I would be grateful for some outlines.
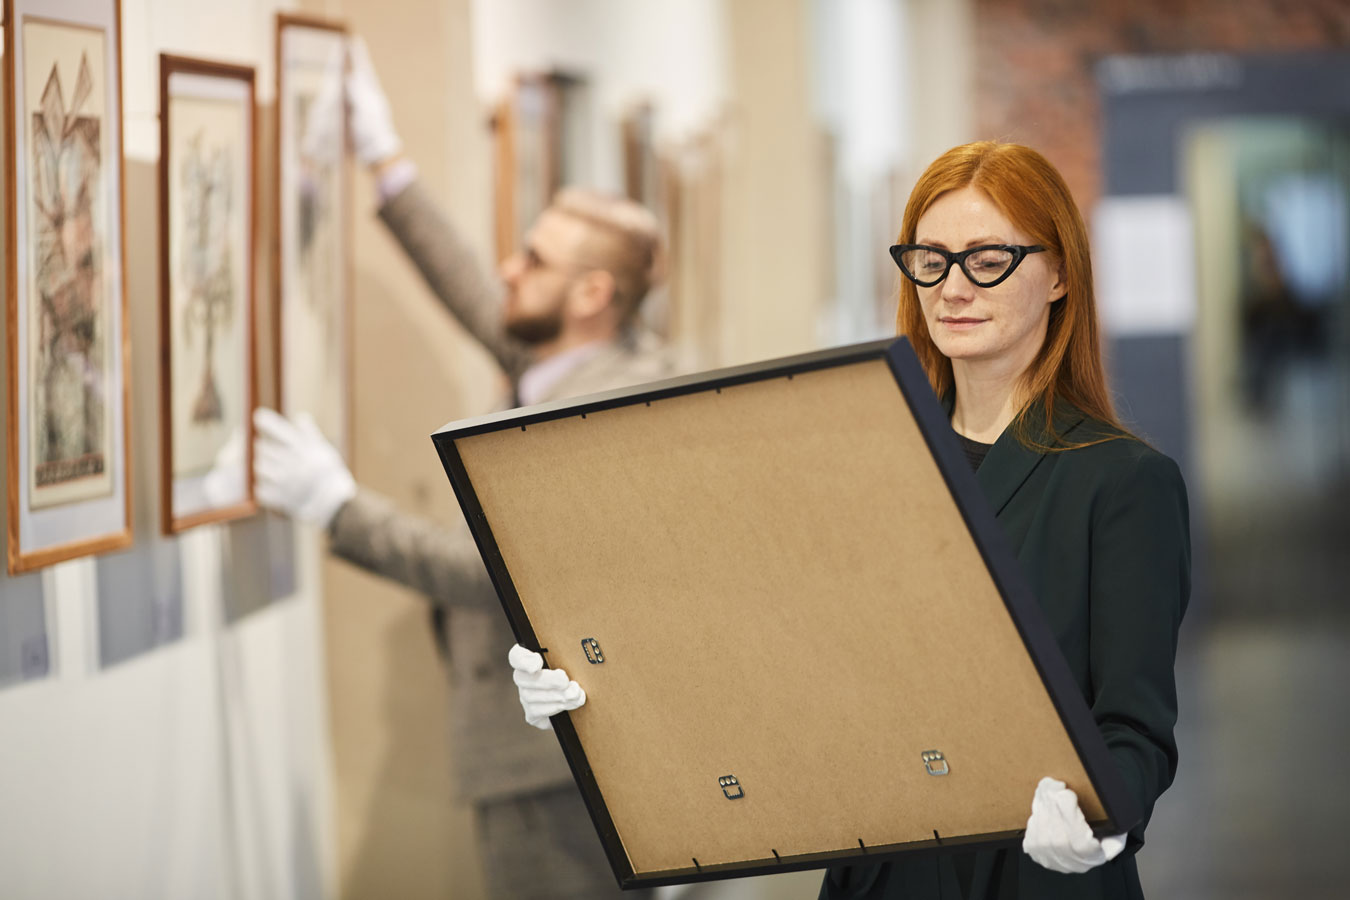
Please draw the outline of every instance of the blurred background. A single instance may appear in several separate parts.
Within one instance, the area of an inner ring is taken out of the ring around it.
[[[158,52],[193,54],[257,66],[260,130],[259,302],[269,302],[274,13],[288,10],[341,21],[366,40],[409,158],[485,262],[503,257],[555,186],[577,183],[626,192],[654,208],[670,240],[669,277],[644,312],[691,369],[729,365],[892,334],[897,273],[887,254],[913,178],[945,148],[994,137],[1036,146],[1064,173],[1090,226],[1112,383],[1123,418],[1182,465],[1191,494],[1196,583],[1178,657],[1181,771],[1157,809],[1139,865],[1148,896],[1175,898],[1343,898],[1350,875],[1344,843],[1350,776],[1341,760],[1350,733],[1350,191],[1350,2],[1342,0],[351,0],[303,3],[122,0],[122,50],[133,381],[149,412],[155,395]],[[419,598],[324,557],[318,536],[269,517],[157,537],[154,415],[135,423],[137,547],[0,581],[0,895],[7,897],[481,897],[469,812],[453,799],[446,731],[447,686]],[[420,513],[452,522],[459,510],[426,436],[447,421],[492,409],[503,388],[489,357],[444,314],[377,219],[370,176],[353,172],[354,432],[349,461],[357,478]],[[818,874],[728,884],[725,897],[814,897]]]

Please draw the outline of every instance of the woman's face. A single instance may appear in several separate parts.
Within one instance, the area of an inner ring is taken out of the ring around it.
[[[959,266],[952,266],[944,280],[929,288],[915,286],[929,332],[939,351],[954,362],[991,363],[1010,378],[1021,374],[1033,361],[1045,338],[1051,304],[1067,291],[1058,271],[1058,260],[1048,252],[1028,254],[1008,279],[993,287],[974,286]],[[986,244],[1030,245],[1032,240],[1008,221],[983,191],[970,186],[941,194],[918,221],[915,242],[955,252]]]

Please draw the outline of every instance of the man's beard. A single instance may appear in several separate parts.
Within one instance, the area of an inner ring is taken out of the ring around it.
[[[561,308],[529,316],[515,316],[505,322],[504,329],[508,335],[526,344],[537,345],[551,342],[560,335],[563,325],[563,316]]]

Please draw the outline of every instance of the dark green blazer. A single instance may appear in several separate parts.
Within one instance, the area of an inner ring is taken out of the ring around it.
[[[1179,626],[1190,594],[1190,552],[1187,493],[1176,463],[1134,438],[1123,436],[1087,447],[1041,453],[1021,444],[1010,427],[995,443],[975,475],[1020,564],[1117,765],[1144,818],[1129,832],[1127,849],[1116,860],[1082,875],[1062,875],[1043,869],[1017,848],[941,855],[829,870],[822,887],[821,900],[953,899],[1142,898],[1134,854],[1144,842],[1144,830],[1157,798],[1171,783],[1178,762],[1173,732],[1177,711],[1174,664]],[[1062,403],[1049,430],[1038,405],[1026,413],[1029,431],[1045,446],[1064,446],[1118,433]]]

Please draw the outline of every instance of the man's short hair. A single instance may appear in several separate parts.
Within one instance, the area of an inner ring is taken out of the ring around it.
[[[615,283],[615,301],[624,318],[631,316],[660,277],[662,246],[660,228],[656,218],[646,207],[624,196],[584,188],[570,187],[557,192],[550,209],[584,221],[592,227],[591,239],[587,241],[586,264],[609,272]]]

